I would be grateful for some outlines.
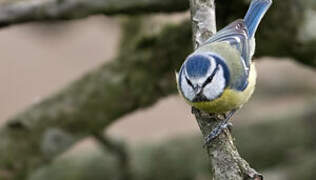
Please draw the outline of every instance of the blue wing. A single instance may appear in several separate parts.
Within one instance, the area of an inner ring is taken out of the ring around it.
[[[235,21],[216,33],[216,34],[205,42],[205,44],[207,44],[215,42],[227,42],[233,47],[234,47],[240,52],[241,56],[241,60],[244,70],[242,74],[240,74],[240,78],[235,82],[232,82],[232,87],[236,89],[241,91],[245,89],[247,87],[248,83],[248,78],[250,67],[250,44],[248,36],[248,31],[246,26],[243,20],[241,19]]]
[[[238,81],[233,84],[233,87],[238,90],[243,90],[247,87],[248,83],[248,77],[250,68],[251,60],[251,56],[250,52],[253,47],[250,46],[254,45],[249,42],[254,36],[260,22],[266,12],[272,4],[272,0],[252,0],[252,1],[244,19],[240,19],[233,22],[221,30],[217,32],[214,36],[207,40],[202,46],[214,42],[228,42],[232,46],[236,48],[240,53],[242,58],[241,58],[243,66],[245,71]]]
[[[264,15],[272,4],[272,0],[252,0],[252,1],[248,10],[244,18],[245,23],[248,30],[249,35],[249,39],[250,38],[254,37],[254,35],[258,27],[258,26],[262,19]]]
[[[243,59],[243,61],[246,67],[246,69],[250,67],[250,44],[248,36],[248,31],[244,22],[242,19],[240,19],[233,22],[221,30],[217,32],[214,36],[207,40],[205,43],[206,44],[214,42],[227,42],[229,43],[239,51]]]

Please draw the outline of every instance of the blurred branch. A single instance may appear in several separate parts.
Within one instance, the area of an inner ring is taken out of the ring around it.
[[[103,148],[115,156],[118,162],[118,168],[120,172],[119,176],[119,180],[126,180],[133,179],[131,176],[131,169],[129,163],[129,157],[125,146],[122,144],[111,139],[103,134],[103,132],[97,132],[99,133],[94,133],[94,136],[97,141],[101,146],[102,144]]]
[[[289,57],[295,59],[296,61],[312,67],[316,68],[316,31],[314,31],[316,19],[315,11],[312,10],[313,7],[316,8],[315,3],[314,4],[309,0],[281,0],[283,1],[276,0],[265,16],[256,34],[256,41],[257,42],[255,56],[258,57],[262,56],[285,57]],[[236,1],[219,1],[216,3],[217,13],[217,20],[219,27],[223,27],[234,20],[243,16],[247,10],[250,1],[238,0]],[[314,12],[313,18],[309,17],[310,12]]]
[[[249,166],[249,164],[243,159],[240,156],[237,149],[233,143],[233,139],[229,131],[230,130],[225,130],[216,140],[212,141],[212,144],[206,146],[207,152],[210,159],[211,169],[212,175],[212,179],[217,180],[225,180],[229,179],[244,180],[261,180],[264,178],[262,176]],[[196,48],[206,40],[210,37],[216,33],[215,10],[215,5],[214,0],[200,1],[202,0],[191,0],[191,14],[193,26],[193,42],[195,42]],[[222,120],[219,116],[211,115],[209,113],[205,113],[195,109],[192,106],[193,110],[192,111],[195,116],[198,123],[205,140],[213,129],[219,125]]]
[[[5,27],[12,24],[17,24],[27,22],[57,20],[65,20],[81,18],[96,14],[114,15],[121,14],[143,14],[157,12],[175,12],[187,10],[189,6],[188,0],[131,0],[125,1],[121,0],[13,0],[0,0],[0,27]],[[308,20],[312,24],[316,19],[307,20],[308,13],[316,9],[314,1],[310,0],[284,0],[282,1],[276,1],[266,17],[256,37],[257,41],[260,42],[257,47],[256,54],[258,56],[266,55],[280,57],[292,57],[300,62],[316,68],[316,38],[315,25],[308,25]],[[217,20],[221,27],[238,18],[242,17],[247,10],[249,1],[243,0],[238,0],[234,1],[217,1]],[[215,27],[201,26],[200,28],[204,29],[204,34],[196,41],[203,41]],[[311,35],[304,37],[306,33],[305,31],[307,26],[310,26],[309,31]],[[203,17],[208,17],[202,15],[204,13],[211,13],[206,10],[199,11]],[[213,19],[204,19],[211,22]],[[196,19],[193,19],[193,23],[195,23]],[[198,14],[195,18],[199,19]]]
[[[9,120],[7,124],[0,129],[0,179],[4,173],[6,177],[23,176],[35,168],[50,161],[69,148],[75,143],[95,132],[99,132],[119,118],[140,108],[148,107],[161,98],[176,92],[174,76],[174,70],[178,69],[183,60],[192,50],[192,31],[190,23],[186,22],[178,25],[166,25],[161,32],[153,35],[143,34],[140,22],[131,21],[123,30],[125,34],[122,40],[120,55],[111,62],[89,73],[83,77],[55,95],[31,107],[24,112]],[[298,33],[304,18],[303,11],[297,11],[298,6],[291,0],[276,1],[273,9],[269,12],[257,34],[258,48],[257,55],[296,57],[308,64],[314,65],[315,47],[311,44],[307,46],[313,39],[306,42],[298,38]],[[218,22],[224,23],[234,17],[242,17],[241,11],[249,6],[245,3],[218,1],[217,4],[219,8],[218,13],[227,13]],[[11,1],[13,5],[19,1]],[[29,0],[25,2],[34,2]]]
[[[0,0],[0,27],[27,22],[55,20],[61,20],[83,18],[95,14],[115,15],[118,14],[143,14],[155,12],[174,12],[187,10],[189,6],[188,0],[130,0],[126,1],[112,0],[13,0]],[[256,50],[256,56],[292,57],[299,62],[316,68],[316,35],[314,22],[316,21],[315,4],[314,0],[284,0],[275,2],[264,19],[256,36],[258,43]],[[220,28],[238,18],[243,17],[248,7],[248,1],[244,0],[237,0],[233,1],[217,1],[217,20]],[[201,17],[208,18],[215,16],[203,16],[203,13],[209,13],[206,8],[194,17],[193,22],[195,25],[193,29],[198,28],[204,32],[196,41],[203,41],[203,38],[209,36],[211,31],[216,30],[215,26],[203,26],[196,24],[196,20]],[[212,22],[212,19],[205,19],[205,21]],[[194,41],[194,47],[198,43]],[[314,17],[309,19],[308,15]]]
[[[86,17],[90,15],[97,14],[113,15],[120,14],[127,14],[131,15],[148,13],[159,12],[175,12],[187,10],[190,4],[185,0],[13,0],[0,0],[0,27],[9,26],[7,25],[14,24],[35,21],[60,20],[74,19]]]
[[[283,117],[261,119],[255,124],[243,126],[238,126],[236,131],[234,131],[234,135],[238,140],[237,145],[241,153],[249,159],[254,167],[258,168],[262,171],[267,170],[285,168],[285,172],[289,179],[294,180],[300,179],[301,180],[313,179],[315,176],[316,147],[311,145],[314,145],[315,132],[310,133],[309,129],[315,129],[316,127],[308,123],[305,118],[306,112],[300,112],[296,114],[291,113]],[[135,180],[172,180],[195,179],[209,179],[209,165],[205,151],[201,148],[201,140],[200,135],[182,135],[175,138],[165,140],[162,142],[152,142],[141,145],[130,147],[128,153],[130,160],[131,173]],[[90,178],[95,180],[104,179],[117,179],[120,175],[121,171],[115,171],[117,163],[105,159],[111,157],[111,153],[107,151],[101,151],[102,153],[88,152],[92,158],[82,158],[83,154],[78,154],[74,157],[65,157],[68,159],[59,159],[43,170],[39,170],[36,174],[41,174],[41,176],[30,180],[51,180],[72,179],[69,177],[65,177],[68,172],[77,172],[77,180],[85,180]],[[308,121],[315,120],[315,116]],[[104,168],[104,164],[110,165]],[[313,114],[309,114],[311,118]],[[84,159],[84,162],[79,160]]]
[[[151,35],[142,33],[143,28],[142,24],[137,21],[131,21],[125,27],[121,54],[113,61],[89,73],[57,94],[37,104],[8,121],[6,125],[0,129],[0,170],[10,172],[15,176],[21,176],[28,173],[35,168],[50,161],[73,145],[73,144],[95,132],[99,132],[119,118],[138,109],[150,106],[161,98],[176,92],[174,70],[179,68],[181,62],[192,48],[191,45],[191,36],[190,25],[186,23],[180,25],[166,26],[160,34]],[[173,45],[169,42],[176,42],[183,45],[180,47],[176,44]]]
[[[307,6],[304,4],[306,0],[302,1],[290,0],[286,0],[282,1],[274,1],[272,6],[259,29],[259,33],[257,33],[256,37],[256,41],[259,42],[256,48],[256,55],[261,56],[265,55],[279,57],[290,57],[303,64],[316,68],[316,31],[314,31],[315,27],[310,27],[312,22],[313,24],[316,20],[316,15],[311,20],[308,16],[311,7]],[[306,29],[309,29],[310,33],[307,33]]]

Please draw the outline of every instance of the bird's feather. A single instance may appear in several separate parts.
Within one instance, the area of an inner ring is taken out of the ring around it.
[[[272,0],[253,0],[251,3],[249,8],[244,18],[245,23],[248,30],[249,37],[250,39],[253,38],[258,27],[258,26],[262,19],[264,15],[272,4]]]
[[[229,111],[233,109],[237,109],[239,108],[247,102],[253,93],[254,89],[255,89],[256,79],[256,73],[255,68],[253,63],[252,66],[250,73],[251,74],[248,78],[249,84],[245,90],[243,91],[237,91],[233,89],[226,89],[220,97],[213,101],[197,102],[193,102],[187,101],[188,103],[198,109],[200,109],[206,112],[211,113],[224,113]]]
[[[243,58],[243,62],[246,67],[246,69],[249,69],[250,65],[250,49],[249,45],[250,45],[246,26],[243,20],[242,19],[238,19],[221,30],[219,31],[213,36],[204,43],[207,44],[215,42],[227,42],[232,46],[236,48],[240,53],[241,57]]]

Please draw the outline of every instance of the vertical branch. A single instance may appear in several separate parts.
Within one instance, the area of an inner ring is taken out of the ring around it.
[[[214,0],[190,0],[191,10],[191,17],[193,28],[193,38],[194,48],[195,48],[199,47],[202,43],[214,34],[216,33],[216,28],[215,9],[215,5]]]
[[[262,180],[263,176],[258,173],[253,169],[249,165],[245,160],[241,158],[236,147],[233,142],[233,139],[229,130],[225,129],[212,143],[206,147],[208,155],[210,159],[212,179],[215,180]],[[195,48],[199,47],[203,42],[216,33],[215,8],[214,0],[190,0],[191,8],[191,18],[193,26],[193,42]],[[223,117],[202,112],[192,107],[192,113],[195,115],[196,119],[204,138],[208,136],[214,127],[218,126],[219,122],[223,120]]]

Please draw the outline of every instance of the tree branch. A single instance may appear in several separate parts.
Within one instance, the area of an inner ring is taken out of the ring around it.
[[[126,1],[122,0],[62,0],[0,0],[0,27],[5,27],[12,24],[17,24],[27,22],[40,21],[73,19],[86,17],[90,15],[97,14],[113,15],[118,14],[142,14],[154,12],[170,12],[183,11],[189,8],[189,0],[130,0]],[[257,34],[256,39],[261,42],[257,47],[256,55],[260,56],[265,55],[281,57],[292,57],[300,62],[310,66],[316,67],[316,52],[315,54],[316,40],[315,25],[313,25],[316,20],[315,14],[316,6],[315,2],[310,0],[292,1],[294,0],[285,0],[281,1],[276,1],[263,21],[262,26]],[[234,19],[239,18],[243,16],[248,7],[248,1],[242,0],[237,0],[233,1],[217,1],[218,17],[217,19],[220,27],[230,22]],[[215,26],[208,26],[208,23],[196,24],[202,18],[210,18],[202,20],[205,22],[214,22],[215,15],[207,16],[202,14],[211,14],[213,11],[208,12],[207,3],[203,3],[205,7],[200,7],[199,12],[195,13],[195,8],[191,9],[192,13],[196,15],[191,18],[194,25],[193,29],[196,33],[196,28],[200,29],[195,35],[199,36],[194,43],[195,47],[215,30]],[[310,15],[312,11],[314,8],[314,12]],[[199,32],[204,34],[198,35]],[[315,16],[310,18],[307,16]],[[205,2],[201,0],[198,2]]]
[[[140,14],[158,12],[174,12],[187,10],[189,6],[189,2],[182,0],[13,0],[2,0],[0,3],[0,27],[4,27],[12,24],[36,21],[59,20],[76,19],[86,17],[90,15],[97,14],[113,15],[120,14]]]
[[[217,180],[262,180],[263,176],[258,173],[253,169],[249,165],[245,160],[241,158],[236,147],[233,142],[233,139],[231,135],[229,130],[225,129],[224,131],[216,140],[212,141],[212,144],[206,147],[208,155],[210,159],[212,179]],[[193,42],[195,42],[195,46],[196,48],[202,43],[210,37],[216,33],[215,10],[214,0],[191,0],[191,14],[193,25]],[[192,112],[195,116],[201,131],[205,140],[212,130],[220,124],[219,122],[224,120],[219,116],[215,115],[211,115],[207,113],[202,112],[193,108]]]
[[[94,138],[98,141],[101,146],[102,144],[103,149],[107,150],[109,152],[114,155],[114,156],[117,160],[118,164],[118,168],[120,172],[119,176],[119,180],[127,180],[132,179],[131,175],[130,160],[129,155],[127,151],[127,149],[124,144],[115,141],[111,139],[107,136],[103,135],[103,132],[97,132],[99,133],[94,133]]]
[[[234,131],[234,135],[238,140],[239,151],[250,160],[255,167],[272,172],[275,168],[278,170],[285,170],[285,175],[289,175],[288,179],[294,180],[303,179],[313,179],[316,174],[314,170],[316,167],[316,151],[315,140],[316,134],[313,132],[316,127],[314,122],[315,112],[311,111],[292,112],[284,116],[271,118],[267,117],[260,119],[257,123],[238,127],[238,131]],[[129,161],[131,170],[130,179],[145,180],[143,179],[160,180],[206,179],[209,179],[209,165],[205,151],[201,146],[202,141],[199,135],[184,135],[158,142],[156,141],[136,146],[138,147],[127,146]],[[115,168],[121,164],[120,160],[112,156],[112,152],[107,148],[99,153],[96,149],[89,153],[89,158],[83,154],[72,155],[61,158],[35,173],[41,176],[34,178],[28,178],[31,180],[46,180],[48,175],[52,179],[70,179],[65,174],[76,171],[78,180],[94,179],[119,179],[123,173]],[[313,109],[313,104],[305,103]],[[93,170],[93,175],[90,174]]]
[[[215,9],[215,5],[214,1],[213,1],[212,1],[190,0],[191,12],[191,19],[193,26],[193,40],[194,48],[196,48],[199,46],[216,32],[216,26]]]
[[[151,105],[161,98],[176,92],[174,69],[178,69],[187,52],[192,51],[191,40],[191,29],[189,23],[171,26],[167,26],[160,34],[150,35],[142,33],[143,27],[139,21],[131,21],[125,27],[123,42],[121,53],[115,60],[89,73],[54,96],[45,100],[13,118],[9,120],[5,126],[0,129],[0,170],[12,175],[12,177],[23,176],[41,165],[50,161],[73,145],[73,144],[94,133],[102,130],[120,117],[141,108],[147,107]],[[181,47],[176,45],[170,46],[170,42],[177,42],[183,45]]]
[[[178,70],[184,58],[192,51],[192,30],[188,22],[173,26],[167,25],[161,33],[150,35],[141,33],[142,25],[137,21],[133,21],[123,28],[124,34],[120,55],[111,62],[89,73],[55,95],[28,109],[24,112],[9,120],[7,125],[0,129],[0,180],[2,175],[9,176],[26,173],[43,164],[48,162],[80,140],[108,126],[120,117],[140,108],[148,107],[162,97],[169,95],[176,92],[174,80],[174,70]],[[297,11],[298,6],[294,5],[292,0],[284,0],[276,1],[274,7],[269,12],[262,25],[257,35],[259,41],[257,55],[264,56],[298,57],[307,64],[315,65],[316,59],[315,47],[310,43],[315,40],[309,38],[308,42],[300,41],[297,34],[302,27],[300,23],[305,21],[302,11]],[[220,6],[218,13],[225,12],[225,17],[219,16],[220,22],[225,22],[234,17],[239,17],[240,9],[246,9],[248,5],[242,3],[228,4],[220,0],[216,5]],[[238,11],[230,11],[230,9],[236,9],[238,4]],[[11,3],[20,2],[16,0]]]

